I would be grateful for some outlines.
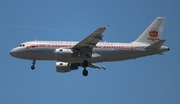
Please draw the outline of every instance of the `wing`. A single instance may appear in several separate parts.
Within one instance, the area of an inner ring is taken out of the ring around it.
[[[91,63],[88,67],[94,68],[103,69],[105,70],[106,68],[106,66],[101,66]]]
[[[99,28],[87,37],[72,47],[74,49],[87,50],[85,49],[92,50],[94,48],[99,41],[100,39],[101,41],[103,36],[102,33],[108,28],[109,24],[108,26],[102,27]]]

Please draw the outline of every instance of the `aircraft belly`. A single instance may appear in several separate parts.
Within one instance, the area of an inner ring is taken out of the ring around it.
[[[98,50],[94,50],[94,52],[101,55],[102,59],[102,61],[116,61],[121,60],[122,57],[123,59],[125,52],[126,54],[126,51],[122,51],[113,49],[96,49]]]
[[[102,61],[107,61],[105,62],[112,61],[119,61],[124,60],[133,59],[141,57],[150,55],[157,54],[156,52],[149,52],[140,50],[130,51],[132,50],[127,50],[113,49],[104,49],[100,50],[96,50],[93,52],[100,54],[102,57]]]
[[[39,60],[55,60],[55,58],[53,52],[53,48],[52,50],[48,50],[44,48],[39,48],[35,50],[27,49],[26,51],[26,55],[25,59],[29,59],[34,60],[32,59]]]
[[[101,49],[93,49],[92,58],[88,58],[88,57],[85,59],[92,63],[100,62],[117,61],[118,61],[130,59],[134,59],[136,58],[145,56],[154,54],[156,53],[142,51],[138,51],[132,52],[128,50],[112,49],[108,49],[105,48]],[[60,56],[60,57],[55,54],[57,53],[54,53],[54,49],[50,50],[43,49],[39,50],[41,49],[34,51],[29,51],[27,52],[27,56],[23,58],[28,59],[45,60],[57,60],[65,62],[78,63],[82,63],[84,60],[84,58],[80,57],[71,57],[73,56],[68,57]]]

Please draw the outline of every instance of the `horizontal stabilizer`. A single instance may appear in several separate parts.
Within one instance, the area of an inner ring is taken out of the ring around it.
[[[160,49],[160,48],[164,43],[166,40],[160,40],[146,47],[146,49]]]

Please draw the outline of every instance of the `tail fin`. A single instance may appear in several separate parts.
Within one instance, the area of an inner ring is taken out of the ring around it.
[[[161,39],[161,37],[164,26],[166,19],[165,17],[157,17],[149,26],[135,41],[132,43],[140,43],[151,44]]]

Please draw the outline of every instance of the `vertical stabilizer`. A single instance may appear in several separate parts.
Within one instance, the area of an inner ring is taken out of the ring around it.
[[[161,37],[164,26],[166,19],[165,17],[157,17],[149,26],[135,41],[132,43],[140,43],[151,44],[157,41],[161,40]]]

